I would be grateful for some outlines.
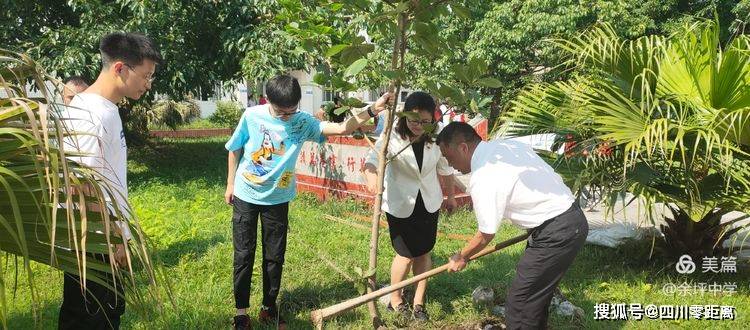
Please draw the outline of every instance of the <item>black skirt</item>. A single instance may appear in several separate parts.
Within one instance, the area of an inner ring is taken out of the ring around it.
[[[399,218],[387,213],[386,214],[392,246],[398,255],[409,258],[418,257],[428,253],[433,249],[436,242],[438,217],[439,217],[439,210],[432,213],[427,211],[420,193],[418,193],[414,210],[408,218]]]

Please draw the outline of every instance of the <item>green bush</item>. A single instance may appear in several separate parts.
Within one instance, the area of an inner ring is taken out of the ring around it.
[[[217,108],[215,112],[209,117],[209,121],[216,124],[220,125],[224,127],[234,127],[238,123],[243,111],[241,106],[235,102],[227,101],[216,101]]]

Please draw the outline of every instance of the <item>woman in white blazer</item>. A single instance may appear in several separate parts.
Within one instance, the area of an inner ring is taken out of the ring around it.
[[[430,253],[436,241],[439,210],[443,202],[443,194],[447,195],[446,208],[452,210],[456,205],[453,188],[453,170],[442,156],[438,147],[433,140],[424,135],[424,127],[435,123],[433,114],[436,108],[434,100],[429,94],[422,92],[414,92],[405,99],[404,111],[414,111],[420,119],[401,117],[397,122],[391,136],[387,154],[389,158],[404,149],[386,168],[382,209],[386,213],[392,246],[397,253],[393,260],[391,268],[391,285],[403,281],[411,269],[413,274],[417,275],[431,269],[432,262]],[[424,306],[424,297],[428,281],[424,280],[417,283],[412,312],[404,301],[400,290],[393,292],[390,299],[389,310],[394,310],[403,316],[410,316],[419,321],[425,321],[429,318]],[[378,161],[376,153],[371,150],[364,171],[365,180],[369,190],[375,192],[377,179],[376,168]],[[444,177],[448,191],[443,192],[439,183],[439,176]],[[378,151],[384,141],[382,136],[376,144]]]

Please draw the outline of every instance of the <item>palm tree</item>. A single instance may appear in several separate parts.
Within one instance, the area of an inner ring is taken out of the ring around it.
[[[92,281],[108,286],[107,277],[127,283],[127,300],[137,302],[148,296],[157,297],[157,291],[150,284],[145,293],[135,284],[145,278],[151,284],[156,282],[145,239],[136,220],[129,220],[135,237],[129,242],[128,267],[121,269],[91,257],[91,253],[112,254],[113,244],[122,244],[122,239],[113,232],[113,221],[107,213],[93,212],[87,205],[95,205],[104,210],[104,196],[112,191],[104,180],[98,180],[98,173],[83,165],[67,160],[65,152],[59,147],[65,137],[76,133],[68,130],[58,116],[61,105],[53,101],[61,89],[56,87],[51,90],[44,82],[56,81],[27,56],[0,49],[0,251],[19,256],[29,284],[32,300],[38,300],[34,287],[34,274],[31,261],[49,265],[80,276],[83,282]],[[6,276],[8,268],[0,260],[0,318],[3,328],[7,328]],[[31,83],[43,94],[43,98],[33,99],[27,97],[26,84]],[[70,193],[85,186],[93,187],[91,196]],[[121,214],[122,208],[115,206],[115,214]],[[9,258],[0,258],[8,262]]]
[[[507,135],[516,136],[553,132],[558,137],[553,147],[567,146],[567,151],[561,156],[546,154],[575,190],[590,184],[601,191],[610,210],[619,196],[629,193],[646,201],[645,205],[664,204],[671,212],[661,226],[666,250],[671,253],[698,256],[725,254],[724,241],[743,228],[731,226],[748,216],[720,224],[721,217],[732,211],[750,213],[750,125],[750,37],[741,34],[722,46],[719,37],[719,25],[713,21],[699,21],[685,26],[680,32],[668,37],[651,35],[634,40],[620,39],[609,25],[597,26],[570,40],[553,41],[570,56],[565,64],[572,68],[571,78],[566,81],[528,86],[513,102],[511,111],[505,116]]]

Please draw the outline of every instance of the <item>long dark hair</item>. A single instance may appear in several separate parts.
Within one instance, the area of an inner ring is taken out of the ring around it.
[[[436,107],[436,103],[431,95],[425,92],[418,91],[410,94],[406,98],[403,111],[406,112],[417,110],[419,112],[424,112],[429,113],[433,124],[435,123],[434,112]],[[395,132],[404,140],[415,136],[408,127],[407,124],[407,117],[404,116],[399,118],[396,124]],[[426,135],[423,134],[420,140],[430,142],[432,142],[432,139],[428,139]]]

